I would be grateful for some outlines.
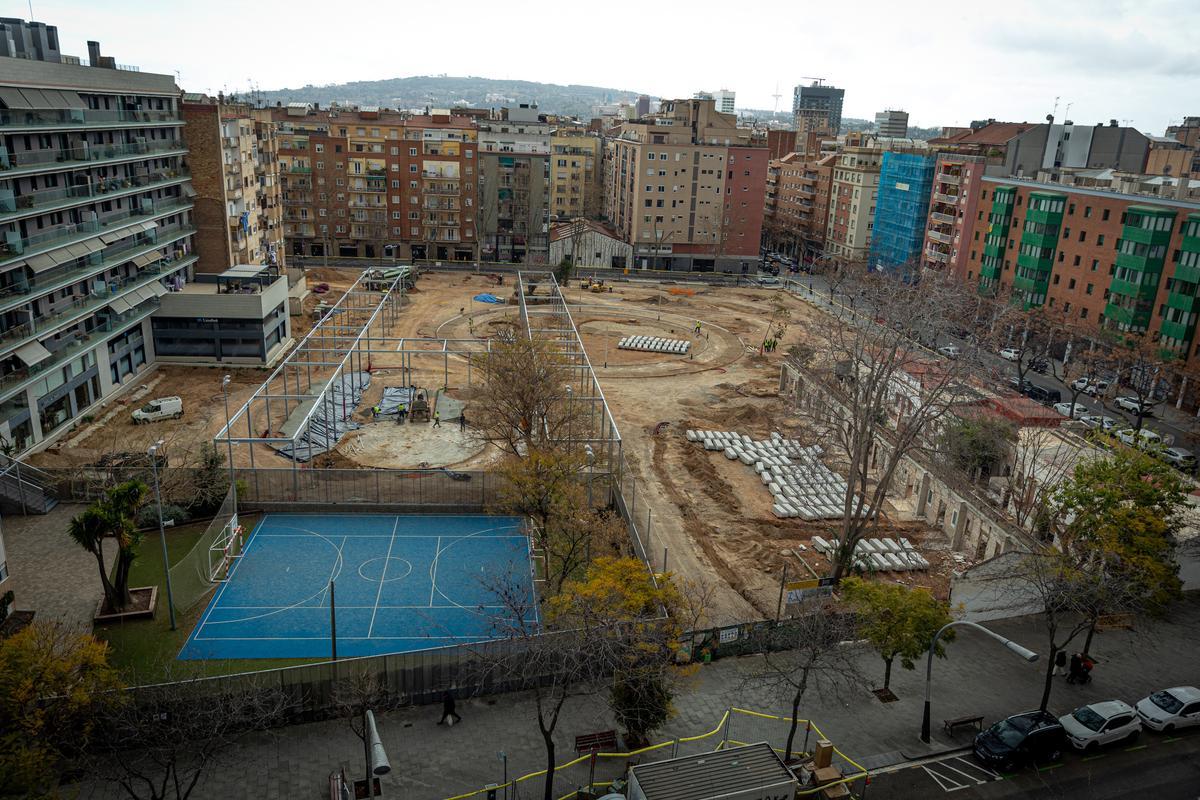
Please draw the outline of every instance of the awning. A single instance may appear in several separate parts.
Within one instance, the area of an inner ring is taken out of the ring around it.
[[[157,298],[167,294],[169,290],[158,281],[155,281],[147,286],[151,290],[153,297]]]
[[[143,222],[139,224],[140,230],[147,232],[154,230],[158,228],[157,222],[151,221],[147,222]]]
[[[27,343],[16,349],[15,353],[26,365],[31,367],[53,356],[42,344],[36,341],[32,341]]]
[[[127,224],[101,234],[99,238],[106,244],[110,244],[120,239],[134,234],[142,230],[137,224]]]
[[[29,102],[30,108],[39,109],[52,109],[56,107],[57,103],[55,99],[48,96],[38,89],[23,87],[21,92]]]
[[[158,261],[161,256],[156,250],[154,252],[143,254],[134,259],[132,263],[139,268],[148,266]]]
[[[78,93],[70,90],[56,90],[59,95],[63,98],[63,107],[70,109],[86,109],[87,106]]]
[[[0,100],[8,109],[15,110],[20,110],[33,108],[28,101],[18,89],[10,87],[0,87]]]
[[[117,314],[122,314],[128,311],[131,307],[128,301],[128,295],[115,300],[109,304],[109,308]]]
[[[195,198],[197,195],[197,193],[193,186],[189,183],[183,185],[182,190],[184,195],[189,198]]]
[[[66,246],[57,252],[62,252],[64,251],[74,258],[82,258],[86,257],[95,251],[87,247],[86,247],[84,243],[78,243]]]
[[[34,273],[37,274],[57,266],[58,262],[47,254],[40,254],[27,258],[25,262]]]

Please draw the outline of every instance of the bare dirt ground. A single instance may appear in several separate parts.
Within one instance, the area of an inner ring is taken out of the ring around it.
[[[612,293],[584,293],[573,280],[567,294],[577,326],[622,435],[624,453],[636,479],[636,513],[644,523],[649,509],[651,553],[660,569],[665,548],[668,569],[711,590],[710,620],[715,624],[774,616],[784,568],[790,580],[827,575],[829,565],[810,547],[813,535],[833,538],[838,523],[774,518],[770,495],[750,468],[686,441],[686,429],[734,430],[761,439],[774,431],[804,439],[799,420],[776,397],[780,362],[787,347],[802,340],[801,325],[791,324],[777,353],[758,355],[773,302],[783,302],[796,323],[818,313],[798,299],[771,290],[665,286],[619,282]],[[163,367],[148,375],[148,397],[179,393],[187,411],[181,420],[134,427],[128,415],[140,400],[117,401],[118,411],[74,435],[78,440],[34,457],[38,465],[65,466],[87,463],[113,450],[141,450],[160,437],[166,439],[173,464],[184,463],[225,424],[220,377],[231,371],[230,408],[241,406],[265,376],[263,370]],[[383,356],[373,360],[371,385],[354,418],[367,424],[314,464],[321,467],[414,467],[423,464],[483,469],[499,459],[500,453],[471,440],[444,411],[442,428],[371,420],[370,410],[386,386],[402,384],[399,358]],[[515,305],[488,305],[471,299],[485,291],[507,300],[513,292],[511,277],[501,287],[484,275],[453,273],[422,275],[395,327],[395,336],[452,338],[479,343],[516,319]],[[420,387],[447,387],[448,409],[470,411],[477,390],[465,357],[431,352],[412,358],[413,380]],[[900,573],[891,579],[924,584],[943,596],[952,559],[942,536],[891,507],[878,535],[906,536],[936,565],[927,576]],[[683,356],[618,350],[618,339],[635,333],[689,339],[692,351]],[[306,298],[306,313],[323,299],[332,304],[355,277],[347,271],[310,269],[309,286],[327,281],[332,291]],[[256,466],[291,467],[291,462],[261,444],[253,446]],[[292,320],[297,341],[312,325],[309,314]],[[235,454],[238,465],[249,465],[247,448]]]

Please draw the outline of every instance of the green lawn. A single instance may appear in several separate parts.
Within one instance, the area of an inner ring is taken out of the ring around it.
[[[159,589],[156,615],[153,620],[140,620],[97,626],[94,634],[110,644],[110,659],[129,683],[149,683],[198,675],[231,674],[308,663],[318,659],[272,659],[209,661],[181,661],[176,658],[205,608],[210,594],[197,602],[191,609],[177,612],[177,629],[173,632],[170,627],[166,590],[159,537],[157,531],[146,534],[131,570],[130,587],[157,585]],[[166,529],[168,557],[172,566],[185,557],[206,530],[207,521]],[[247,518],[245,525],[249,530],[255,521]]]

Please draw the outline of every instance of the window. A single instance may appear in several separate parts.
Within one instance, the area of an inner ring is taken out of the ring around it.
[[[1070,203],[1069,205],[1068,203],[1068,209],[1067,211],[1068,215],[1073,215],[1075,212],[1075,205],[1074,203]]]
[[[1076,285],[1076,279],[1073,278],[1069,280],[1069,282],[1068,289],[1072,290],[1075,289]]]
[[[415,148],[409,148],[409,155],[412,156],[416,156],[417,154],[417,148],[413,147]]]
[[[1096,243],[1098,247],[1104,245],[1105,236],[1102,234],[1098,234]]]
[[[1110,217],[1110,209],[1103,209],[1102,214],[1102,221],[1107,221]]]
[[[1090,218],[1091,216],[1092,210],[1091,206],[1085,206],[1084,213],[1084,218]]]
[[[1088,307],[1082,307],[1080,313],[1080,319],[1087,319],[1088,315]]]
[[[1082,243],[1086,241],[1086,231],[1081,230],[1079,233],[1078,241]]]

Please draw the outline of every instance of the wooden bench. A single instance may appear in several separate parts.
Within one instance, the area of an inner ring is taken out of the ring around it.
[[[944,730],[948,735],[952,734],[955,728],[968,725],[972,726],[978,731],[982,730],[983,715],[966,715],[959,717],[944,720]]]
[[[617,750],[617,735],[615,730],[608,730],[575,737],[575,751],[579,754],[595,752],[613,752]]]

